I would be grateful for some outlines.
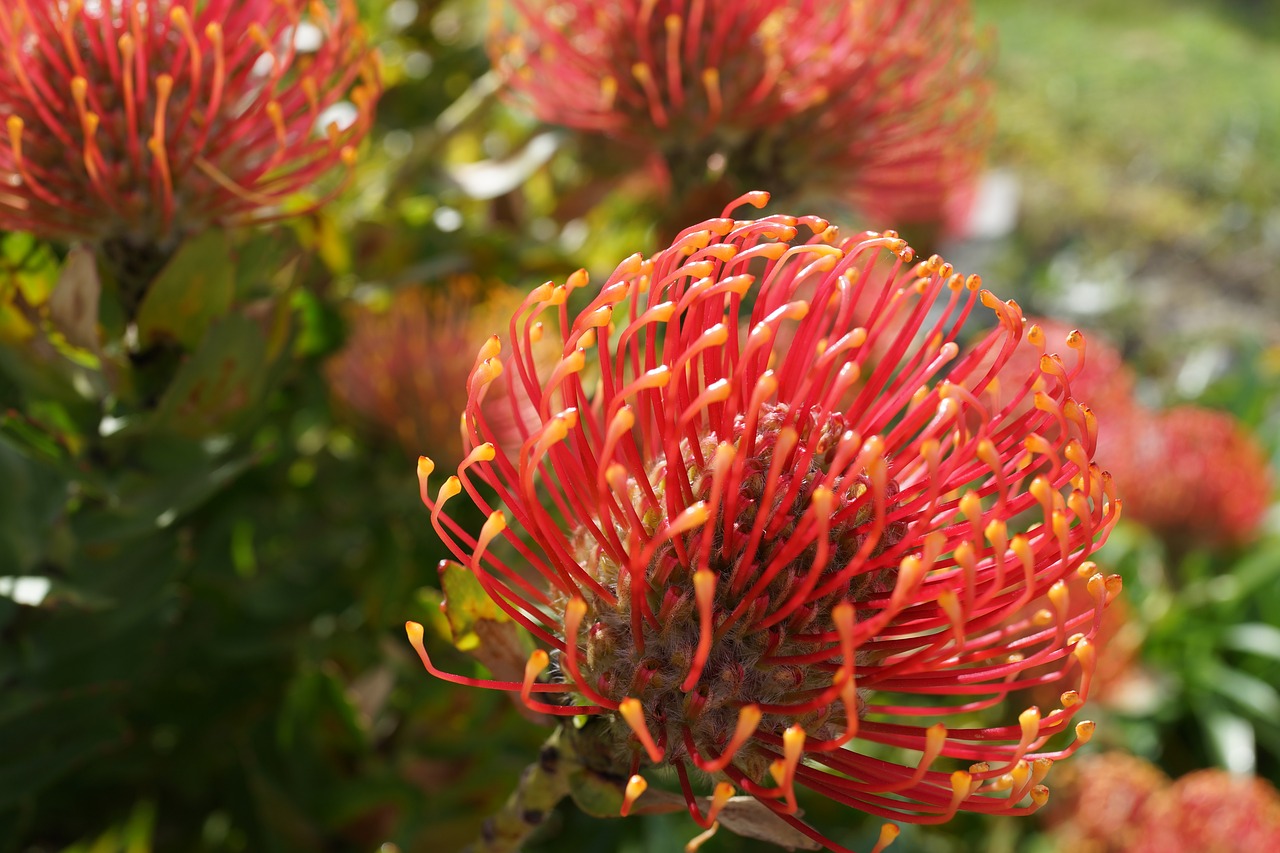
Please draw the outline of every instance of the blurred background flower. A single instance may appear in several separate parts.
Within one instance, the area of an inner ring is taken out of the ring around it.
[[[466,381],[474,366],[474,354],[484,340],[505,327],[507,318],[525,294],[498,284],[486,284],[473,277],[458,276],[434,287],[405,287],[393,293],[375,292],[348,309],[349,336],[342,349],[327,362],[325,372],[338,407],[377,435],[394,439],[409,460],[429,451],[447,465],[462,460],[459,417],[466,405]],[[521,438],[514,422],[498,431],[498,441],[518,447]]]
[[[1280,842],[1280,795],[1273,784],[1255,777],[1234,775],[1218,769],[1195,771],[1172,781],[1154,764],[1123,752],[1111,751],[1084,758],[1063,773],[1060,802],[1046,812],[1056,850],[1086,853],[1183,853],[1229,853],[1246,850],[1269,850]]]
[[[540,120],[590,134],[605,134],[622,158],[657,155],[676,210],[664,221],[671,230],[718,213],[725,203],[746,190],[765,189],[786,200],[816,197],[857,208],[866,224],[939,224],[948,218],[950,206],[967,202],[990,136],[983,54],[977,47],[968,3],[963,0],[925,0],[909,3],[827,3],[769,0],[660,0],[612,4],[528,0],[497,13],[489,51],[505,83]]]
[[[351,173],[356,147],[369,130],[380,87],[376,63],[362,33],[354,2],[343,0],[334,7],[300,0],[197,3],[193,0],[71,1],[23,0],[0,8],[0,119],[5,122],[8,143],[0,146],[0,229],[27,231],[53,240],[93,240],[122,265],[156,266],[185,237],[210,226],[253,222],[307,211],[335,196],[320,189],[333,172]]]

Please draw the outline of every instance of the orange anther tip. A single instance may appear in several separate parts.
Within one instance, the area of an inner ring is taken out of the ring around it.
[[[1082,721],[1076,725],[1075,730],[1077,738],[1081,743],[1087,743],[1092,737],[1096,729],[1096,723],[1092,721]]]
[[[420,456],[417,465],[417,473],[420,480],[426,480],[435,469],[435,464],[428,456]]]
[[[881,829],[876,846],[871,853],[879,853],[893,843],[899,836],[901,831],[899,827],[893,824],[884,824]]]
[[[1045,805],[1049,798],[1049,789],[1043,785],[1036,785],[1031,790],[1030,795],[1033,802],[1037,808]]]
[[[631,776],[627,783],[625,790],[623,803],[620,812],[621,816],[627,817],[633,804],[647,789],[647,781],[641,776],[637,774]]]
[[[422,644],[424,635],[424,629],[421,624],[413,621],[407,621],[405,624],[405,629],[409,640],[415,647]]]
[[[1081,639],[1075,646],[1073,652],[1076,658],[1081,662],[1082,666],[1089,667],[1093,666],[1096,660],[1096,650],[1092,643],[1086,639]]]
[[[1025,729],[1034,727],[1038,729],[1041,717],[1039,709],[1035,706],[1031,706],[1019,714],[1019,721],[1021,726]]]

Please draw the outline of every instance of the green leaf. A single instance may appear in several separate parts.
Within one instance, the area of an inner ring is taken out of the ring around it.
[[[575,803],[584,813],[599,818],[619,818],[625,790],[625,780],[603,775],[581,766],[569,775],[569,792]],[[668,792],[652,791],[642,796],[641,800],[658,798],[650,794],[664,794]]]
[[[444,611],[450,625],[455,645],[460,651],[471,651],[481,642],[475,630],[476,624],[482,621],[505,623],[510,621],[510,617],[490,598],[478,580],[465,566],[447,560],[442,566],[440,572],[444,603]]]
[[[415,620],[421,622],[427,630],[446,642],[453,643],[453,636],[449,621],[443,611],[444,595],[440,590],[428,586],[417,590],[416,597],[418,607],[413,616]]]
[[[280,288],[271,286],[283,272],[296,263],[301,250],[293,233],[289,229],[277,228],[256,232],[238,248],[235,272],[237,300],[244,301],[276,292]]]
[[[223,318],[211,327],[194,354],[183,364],[161,400],[155,418],[156,425],[186,436],[201,436],[227,430],[264,395],[267,382],[267,342],[260,325],[240,315],[230,315]]]
[[[1280,627],[1269,624],[1255,622],[1235,625],[1230,627],[1223,636],[1222,642],[1225,647],[1235,650],[1280,660]]]
[[[530,636],[490,598],[474,575],[463,565],[446,561],[442,566],[440,574],[444,597],[442,609],[449,626],[454,646],[484,664],[497,679],[518,681],[523,678],[524,667],[533,646]]]
[[[183,244],[153,282],[140,308],[137,321],[140,338],[145,347],[172,338],[193,349],[198,345],[213,322],[226,314],[231,307],[235,291],[234,267],[226,234],[218,230],[209,230]]]
[[[71,464],[74,457],[69,447],[57,436],[17,411],[11,410],[0,415],[0,435],[25,456],[52,464],[58,468],[64,468]]]
[[[1254,726],[1245,718],[1219,708],[1212,708],[1201,713],[1203,725],[1216,763],[1234,773],[1245,774],[1254,773],[1257,761]]]

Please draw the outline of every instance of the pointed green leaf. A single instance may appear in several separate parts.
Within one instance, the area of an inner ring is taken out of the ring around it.
[[[153,282],[140,307],[137,321],[140,338],[145,347],[167,339],[175,340],[194,350],[213,321],[227,313],[231,306],[235,292],[234,267],[226,234],[218,230],[209,230],[183,244]]]

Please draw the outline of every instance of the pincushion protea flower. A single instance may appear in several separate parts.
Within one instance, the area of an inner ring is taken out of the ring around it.
[[[1117,481],[1132,497],[1132,517],[1180,548],[1197,546],[1228,547],[1244,545],[1257,536],[1271,499],[1273,484],[1268,459],[1257,439],[1231,414],[1189,404],[1158,412],[1138,411],[1118,429],[1113,437],[1103,437],[1103,459],[1114,460]]]
[[[123,240],[135,246],[170,246],[183,235],[211,225],[278,217],[285,199],[311,186],[336,167],[351,169],[355,147],[368,129],[379,88],[375,65],[357,23],[354,2],[343,0],[334,11],[323,3],[300,0],[100,0],[18,0],[0,5],[0,114],[8,140],[0,144],[0,230],[24,230],[55,239]],[[356,115],[350,124],[328,123],[327,110],[349,95]]]
[[[576,317],[566,306],[587,275],[535,288],[511,320],[505,343],[496,335],[478,353],[468,384],[464,462],[436,490],[429,489],[432,461],[419,461],[422,496],[437,531],[500,607],[539,640],[520,683],[445,674],[428,657],[421,626],[409,622],[409,636],[428,670],[453,682],[519,692],[527,706],[547,714],[599,717],[601,748],[629,783],[623,813],[645,789],[645,767],[673,767],[695,820],[710,826],[735,790],[753,796],[800,832],[836,851],[845,849],[796,817],[799,788],[880,817],[920,823],[944,822],[959,810],[998,814],[1029,813],[1048,798],[1042,782],[1051,764],[1089,738],[1093,724],[1079,723],[1072,744],[1048,743],[1067,728],[1087,695],[1098,652],[1092,640],[1120,578],[1098,573],[1088,557],[1120,512],[1108,475],[1091,462],[1098,426],[1090,410],[1070,394],[1079,359],[1045,353],[1019,383],[992,380],[1016,350],[1047,345],[1038,327],[1026,328],[1017,304],[1001,301],[936,257],[913,264],[911,249],[891,231],[843,237],[822,218],[777,216],[741,221],[724,216],[688,228],[662,253],[626,258]],[[487,392],[499,374],[525,389],[537,413],[517,454],[499,451],[485,409]],[[981,714],[1011,692],[1068,677],[1058,709],[1024,708],[1015,721],[981,725]],[[489,518],[475,538],[445,513],[447,503],[464,492]],[[556,318],[561,340],[559,362],[544,370],[528,354],[544,333],[543,318]],[[979,305],[992,312],[997,326],[963,351],[956,340]],[[1081,612],[1067,600],[1067,580],[1085,576],[1093,607]],[[717,781],[708,811],[699,808],[691,775]],[[1025,614],[1037,603],[1051,614],[1047,623]],[[756,192],[741,199],[761,206],[768,196]]]
[[[1142,830],[1132,848],[1133,853],[1232,853],[1248,850],[1274,850],[1280,847],[1280,795],[1274,785],[1261,778],[1235,775],[1220,769],[1208,769],[1187,774],[1150,798],[1146,803],[1140,816]]]
[[[325,374],[338,407],[394,439],[412,456],[429,446],[437,458],[450,460],[453,465],[462,458],[457,418],[466,402],[466,380],[473,366],[473,351],[487,336],[493,320],[517,306],[523,295],[509,287],[483,283],[470,276],[455,276],[436,288],[414,287],[400,289],[383,304],[357,305],[349,312],[350,334],[344,348],[326,363]],[[488,413],[502,444],[517,449],[521,440],[513,420],[502,420],[512,410],[499,406]]]
[[[1042,813],[1050,827],[1058,850],[1075,853],[1124,853],[1131,850],[1136,838],[1143,833],[1141,817],[1144,807],[1153,795],[1167,787],[1171,781],[1159,768],[1147,761],[1124,752],[1110,751],[1082,757],[1067,767],[1058,783],[1053,804]]]
[[[732,184],[748,187],[768,183],[775,192],[793,192],[800,188],[837,193],[880,221],[940,221],[948,197],[969,187],[980,165],[989,125],[981,56],[976,49],[968,3],[963,0],[912,0],[908,2],[820,2],[813,0],[636,0],[605,4],[582,0],[514,0],[508,20],[497,19],[490,50],[494,63],[521,99],[541,120],[657,149],[680,190],[705,180],[709,161],[720,161]]]
[[[1280,793],[1265,779],[1232,774],[1222,769],[1197,770],[1172,781],[1157,767],[1142,759],[1120,752],[1108,752],[1088,757],[1072,768],[1063,784],[1066,796],[1050,812],[1055,822],[1051,835],[1059,851],[1074,853],[1230,853],[1277,849],[1280,844]]]

